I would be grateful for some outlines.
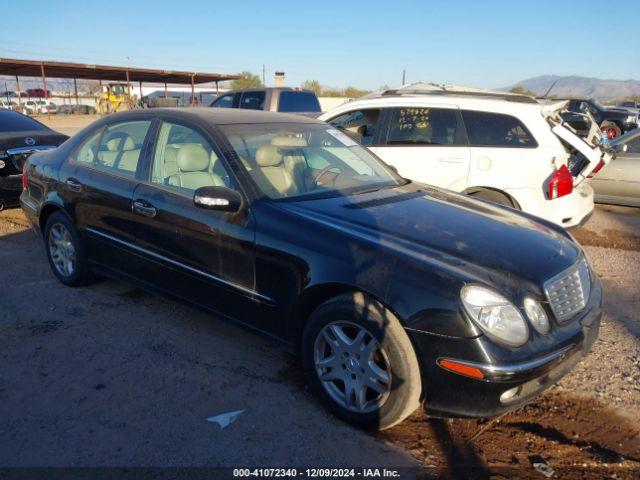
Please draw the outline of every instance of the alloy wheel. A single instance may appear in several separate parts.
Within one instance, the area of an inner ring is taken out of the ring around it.
[[[65,277],[70,277],[75,272],[76,266],[76,252],[72,237],[67,227],[60,223],[56,223],[49,229],[48,246],[52,262],[58,273]]]
[[[318,333],[314,346],[314,360],[317,374],[324,389],[334,401],[347,410],[359,413],[369,413],[382,407],[390,393],[392,376],[388,356],[376,338],[366,329],[354,323],[343,321],[336,321],[328,324]]]

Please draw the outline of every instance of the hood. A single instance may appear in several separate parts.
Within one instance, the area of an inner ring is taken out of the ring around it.
[[[580,249],[561,228],[548,226],[527,215],[482,201],[425,185],[411,183],[405,186],[352,196],[326,199],[279,203],[279,207],[309,220],[407,255],[471,272],[485,278],[487,271],[498,276],[528,280],[540,287],[545,281],[573,264],[580,253]]]

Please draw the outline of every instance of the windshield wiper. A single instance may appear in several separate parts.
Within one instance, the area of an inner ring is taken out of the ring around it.
[[[375,192],[383,189],[395,187],[399,185],[383,185],[379,186],[376,186],[362,189],[354,191],[353,194],[356,195]]]

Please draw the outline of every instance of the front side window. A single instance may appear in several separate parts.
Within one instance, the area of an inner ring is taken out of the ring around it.
[[[315,94],[311,92],[295,91],[281,91],[279,97],[278,112],[320,112],[321,110],[319,102]]]
[[[522,122],[518,119],[510,115],[496,113],[475,111],[462,111],[463,118],[470,144],[474,146],[484,147],[488,146],[499,147],[524,148],[533,148],[537,147],[537,142]]]
[[[107,126],[104,131],[94,162],[96,167],[117,173],[134,176],[136,171],[144,141],[151,124],[151,120],[142,120],[140,121],[131,121],[116,123]]]
[[[227,94],[221,96],[214,100],[211,106],[217,108],[233,108],[233,106],[235,94]]]
[[[369,190],[397,186],[404,183],[390,171],[372,154],[343,132],[328,125],[298,123],[292,124],[266,123],[262,124],[236,124],[219,126],[231,144],[243,165],[260,190],[268,197],[274,199],[299,199],[347,195]]]
[[[393,108],[387,141],[387,145],[417,145],[448,146],[465,144],[463,129],[460,123],[458,110],[452,109],[411,107]]]
[[[358,110],[345,113],[328,121],[334,127],[343,131],[360,143],[364,145],[373,145],[378,128],[380,113],[380,109],[366,109],[362,110]]]
[[[242,96],[239,107],[243,109],[262,110],[264,109],[265,95],[265,91],[257,91],[253,92],[246,92],[242,94]]]
[[[184,192],[192,192],[201,187],[210,186],[220,186],[233,187],[231,179],[225,167],[207,139],[201,133],[187,126],[169,122],[163,122],[159,132],[154,155],[151,176],[152,183],[163,185]]]

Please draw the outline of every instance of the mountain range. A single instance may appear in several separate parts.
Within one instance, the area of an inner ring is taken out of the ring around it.
[[[622,99],[627,97],[636,96],[640,96],[640,81],[636,80],[626,80],[604,79],[590,77],[574,76],[543,75],[523,80],[500,90],[509,90],[514,87],[518,86],[530,91],[537,95],[544,95],[555,82],[555,86],[551,90],[549,95],[561,98],[574,97],[594,98],[604,100]]]

